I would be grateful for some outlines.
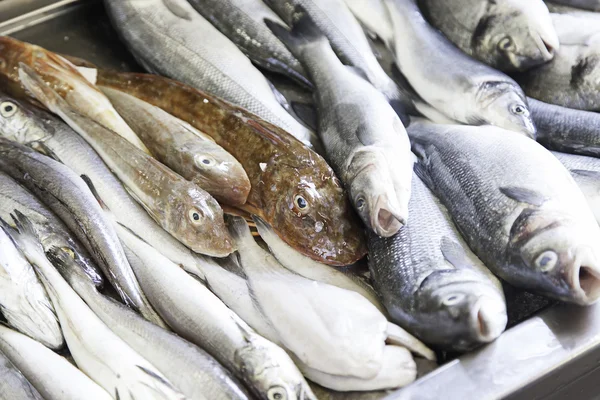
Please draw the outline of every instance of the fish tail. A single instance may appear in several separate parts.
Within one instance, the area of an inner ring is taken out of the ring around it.
[[[235,216],[231,216],[227,218],[227,223],[232,238],[238,245],[241,241],[250,240],[254,240],[253,238],[248,224],[244,218]]]
[[[73,268],[74,259],[69,256],[66,251],[58,247],[53,246],[45,253],[48,259],[55,267],[61,275],[65,276],[65,273]]]
[[[294,20],[291,26],[291,31],[277,22],[265,18],[264,22],[267,26],[295,55],[302,48],[308,44],[323,41],[327,41],[326,37],[313,20],[308,14],[302,6],[296,6],[294,14]]]

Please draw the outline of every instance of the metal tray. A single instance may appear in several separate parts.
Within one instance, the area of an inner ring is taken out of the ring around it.
[[[386,400],[423,399],[538,399],[600,399],[600,304],[586,308],[554,303],[546,299],[505,286],[509,313],[509,329],[496,341],[469,354],[455,355],[440,353],[440,357],[445,363],[412,384],[389,395]],[[142,70],[121,42],[110,25],[100,0],[0,0],[0,34],[37,44],[50,50],[83,58],[101,67],[129,71]],[[336,398],[344,399],[350,397],[340,393]]]

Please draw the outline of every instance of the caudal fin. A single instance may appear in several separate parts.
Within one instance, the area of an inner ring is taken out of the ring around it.
[[[289,49],[297,57],[302,48],[308,44],[320,41],[328,40],[303,7],[297,6],[294,13],[295,18],[290,30],[278,23],[267,18],[263,19],[267,26]]]

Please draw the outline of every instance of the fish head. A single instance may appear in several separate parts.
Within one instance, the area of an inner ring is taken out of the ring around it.
[[[417,314],[439,329],[424,329],[420,336],[425,340],[443,347],[464,351],[469,350],[478,345],[489,342],[495,339],[504,331],[507,321],[507,314],[504,296],[500,288],[496,287],[480,273],[471,269],[462,268],[458,269],[438,269],[426,276],[420,284],[413,297],[416,303]]]
[[[487,63],[503,71],[523,71],[552,60],[560,45],[559,39],[547,7],[543,2],[533,1],[509,0],[492,7],[479,21],[472,38],[473,48],[478,57]]]
[[[366,245],[364,237],[364,230],[351,206],[345,191],[337,177],[321,157],[311,151],[308,161],[297,165],[292,165],[282,162],[265,164],[260,186],[258,190],[262,191],[263,207],[263,219],[271,225],[279,237],[290,246],[311,259],[333,266],[343,266],[352,264],[366,255]]]
[[[534,123],[524,94],[520,88],[515,84],[506,82],[486,82],[480,89],[477,98],[480,108],[480,121],[473,121],[473,125],[489,124],[520,133],[535,140],[537,130]]]
[[[408,202],[401,204],[394,185],[389,173],[389,168],[385,162],[384,155],[376,151],[360,151],[354,155],[348,167],[347,176],[348,190],[351,201],[356,211],[367,227],[383,237],[393,236],[406,222],[408,214]],[[411,195],[407,193],[406,199]]]
[[[225,257],[234,251],[233,243],[223,219],[223,212],[219,204],[214,198],[191,182],[185,181],[178,184],[185,186],[181,191],[177,190],[171,193],[186,193],[186,196],[171,196],[165,207],[161,212],[168,231],[170,232],[184,244],[195,252],[216,257]]]
[[[511,227],[507,249],[510,272],[519,282],[557,299],[585,305],[595,302],[600,296],[600,252],[597,247],[600,237],[597,224],[593,220],[585,226],[568,215],[547,209],[537,209],[525,208],[518,216]]]
[[[28,105],[7,95],[0,93],[0,134],[7,139],[23,144],[28,144],[42,141],[52,134],[51,128],[43,125],[41,119],[43,111],[39,110],[34,110],[33,106]]]

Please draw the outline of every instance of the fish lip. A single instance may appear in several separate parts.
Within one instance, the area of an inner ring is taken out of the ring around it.
[[[598,267],[594,267],[597,263],[590,248],[577,249],[574,264],[574,268],[567,269],[565,277],[569,286],[573,291],[573,301],[582,305],[588,305],[597,301],[600,297],[600,271]]]
[[[401,227],[406,224],[406,218],[402,216],[400,212],[393,206],[389,200],[387,195],[379,195],[370,216],[370,221],[372,229],[381,237],[390,237],[397,233]],[[385,221],[382,222],[382,217]]]
[[[478,340],[485,343],[490,342],[500,336],[505,329],[508,321],[505,302],[502,300],[487,296],[480,296],[472,308],[470,315],[470,324]]]

